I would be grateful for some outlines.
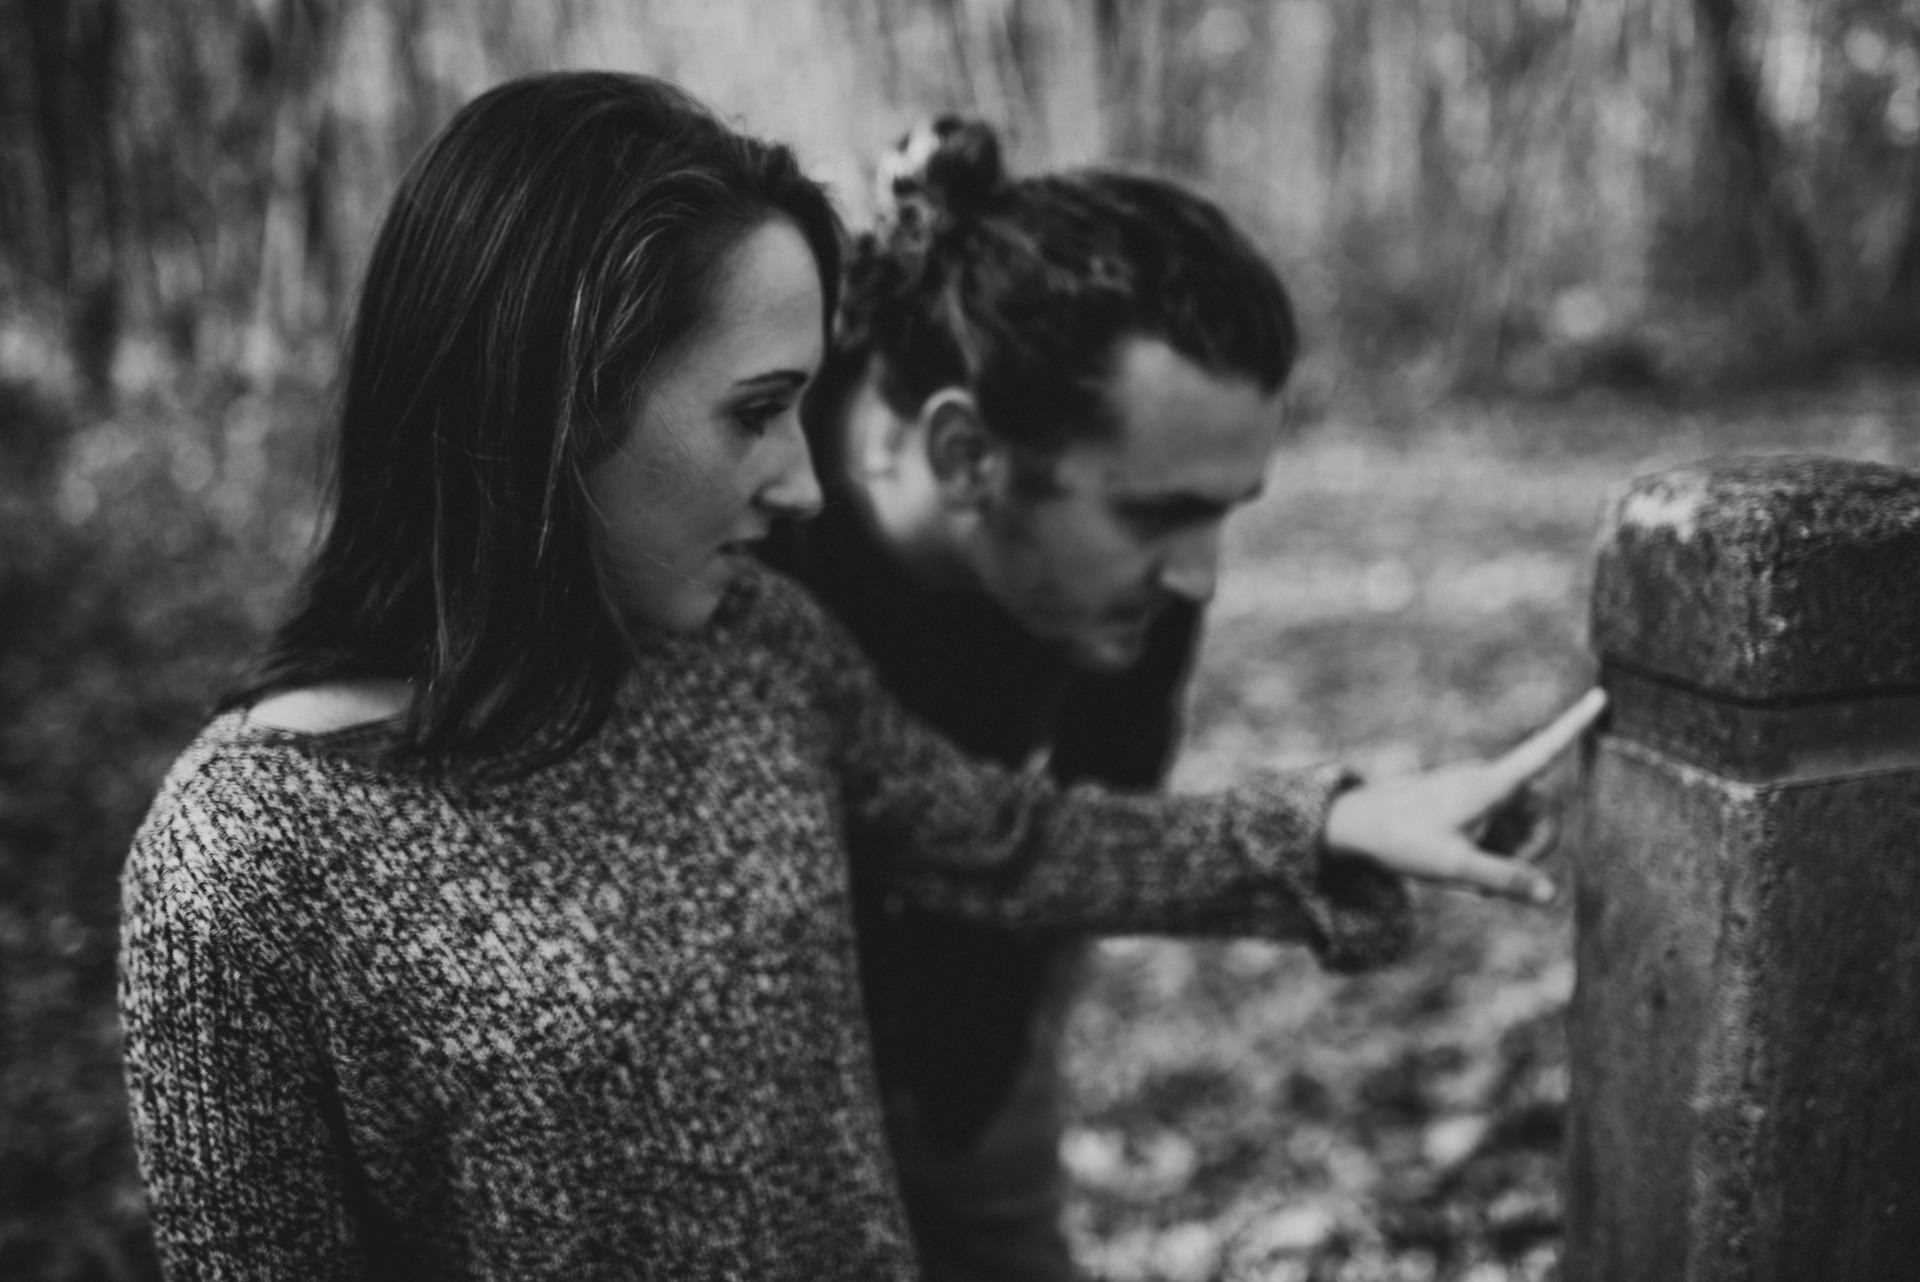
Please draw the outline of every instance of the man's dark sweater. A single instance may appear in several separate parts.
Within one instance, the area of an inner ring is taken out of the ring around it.
[[[944,919],[907,905],[875,882],[854,878],[861,968],[883,1098],[900,1160],[907,1202],[931,1277],[942,1276],[942,1254],[968,1255],[966,1237],[989,1231],[950,1220],[952,1196],[925,1182],[915,1153],[960,1169],[1010,1107],[1018,1109],[1032,1160],[1016,1162],[1006,1179],[1027,1187],[979,1190],[1001,1204],[1025,1207],[990,1229],[1000,1236],[1046,1235],[1056,1243],[1058,1118],[1049,1082],[1052,1028],[1079,948],[1074,939],[1051,933],[1019,933]],[[1073,668],[1058,649],[1034,639],[994,604],[978,594],[928,591],[909,580],[872,530],[856,498],[829,483],[827,509],[804,528],[784,532],[767,550],[768,559],[806,584],[845,623],[903,704],[971,753],[1014,767],[1046,768],[1059,781],[1091,780],[1128,790],[1160,784],[1178,736],[1182,690],[1197,641],[1199,611],[1179,605],[1157,621],[1141,661],[1124,674],[1096,675]],[[997,1162],[963,1185],[999,1178]],[[998,1257],[991,1270],[996,1276],[1021,1266]]]

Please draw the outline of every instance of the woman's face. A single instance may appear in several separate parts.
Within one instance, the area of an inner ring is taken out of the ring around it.
[[[823,300],[815,257],[797,229],[785,219],[773,219],[749,234],[725,256],[705,320],[664,352],[647,376],[623,441],[587,473],[586,488],[598,516],[599,555],[619,607],[631,622],[680,633],[705,624],[738,570],[747,544],[762,537],[775,517],[808,515],[820,506],[820,493],[799,423],[799,398],[823,356]]]

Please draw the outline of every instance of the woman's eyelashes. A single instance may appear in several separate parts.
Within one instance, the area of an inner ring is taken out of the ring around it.
[[[735,407],[732,412],[734,422],[744,434],[756,438],[764,436],[783,415],[793,408],[794,400],[784,399],[758,399]]]

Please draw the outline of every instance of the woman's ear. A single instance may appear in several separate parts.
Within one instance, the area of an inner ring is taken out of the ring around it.
[[[994,496],[1003,484],[1009,464],[1006,444],[987,427],[971,394],[962,388],[947,388],[936,392],[924,402],[918,415],[930,470],[943,498],[949,505],[970,507]]]

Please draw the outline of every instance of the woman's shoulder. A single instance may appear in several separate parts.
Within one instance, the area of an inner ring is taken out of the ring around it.
[[[326,792],[350,774],[365,774],[374,756],[356,749],[371,747],[393,734],[408,699],[405,682],[338,682],[277,693],[255,704],[215,715],[180,755],[168,773],[156,804],[176,799],[202,805],[260,806],[270,798],[280,804],[307,792]]]
[[[172,763],[135,834],[122,875],[122,909],[130,931],[164,921],[184,924],[242,918],[236,909],[261,897],[247,889],[264,864],[258,852],[269,843],[266,829],[255,821],[274,812],[256,746],[248,741],[243,713],[229,711],[214,718]]]
[[[832,649],[841,644],[840,628],[823,605],[805,585],[782,570],[752,561],[743,568],[725,624],[797,657]]]
[[[282,706],[280,723],[257,720],[255,708],[217,714],[172,762],[135,836],[124,879],[130,901],[141,888],[162,894],[173,908],[223,912],[286,891],[285,883],[318,843],[353,840],[356,812],[374,813],[380,801],[365,785],[374,774],[352,756],[320,749],[342,745],[347,738],[377,734],[388,722],[363,718],[315,731],[294,728],[295,704]]]

